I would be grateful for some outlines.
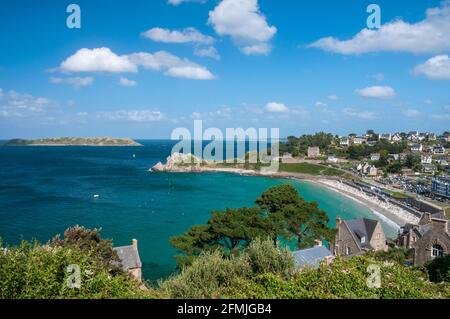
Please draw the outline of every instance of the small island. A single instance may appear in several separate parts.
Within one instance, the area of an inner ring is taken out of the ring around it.
[[[61,138],[56,138],[34,139],[30,140],[24,139],[14,139],[10,140],[3,145],[5,146],[141,146],[143,145],[129,138],[116,138],[106,137],[88,138],[84,138],[65,137]]]

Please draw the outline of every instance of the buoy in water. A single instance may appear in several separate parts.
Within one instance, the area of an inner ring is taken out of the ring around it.
[[[93,198],[94,197],[95,198],[99,198],[101,196],[98,194],[94,194]]]

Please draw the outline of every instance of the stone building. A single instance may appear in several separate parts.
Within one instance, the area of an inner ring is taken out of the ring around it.
[[[336,220],[336,227],[337,231],[333,245],[334,256],[348,256],[363,253],[367,251],[378,251],[380,250],[387,251],[388,247],[386,243],[386,237],[379,221],[365,218],[354,219],[345,221],[338,217]]]
[[[434,213],[436,214],[424,213],[418,224],[419,225],[407,224],[405,225],[400,232],[397,242],[398,245],[406,249],[414,249],[414,265],[422,265],[431,260],[437,257],[441,257],[450,253],[450,230],[448,221],[443,213]]]
[[[318,147],[308,147],[307,153],[307,157],[312,158],[319,157],[320,155],[320,148]]]
[[[126,246],[114,247],[113,249],[117,254],[120,260],[120,264],[124,270],[129,272],[137,281],[141,282],[142,278],[142,265],[139,254],[138,249],[138,243],[136,239],[132,239],[132,245]]]

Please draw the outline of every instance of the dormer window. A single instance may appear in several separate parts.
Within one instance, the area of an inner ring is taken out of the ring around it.
[[[366,242],[366,238],[364,235],[361,239],[361,243],[364,244]]]
[[[432,256],[433,257],[442,257],[444,254],[443,247],[438,244],[436,244],[432,246],[432,252],[431,250]]]

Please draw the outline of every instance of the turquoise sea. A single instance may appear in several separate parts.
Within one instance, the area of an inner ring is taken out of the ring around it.
[[[231,207],[252,206],[255,199],[267,188],[283,183],[294,184],[306,201],[318,201],[320,207],[327,212],[333,225],[337,214],[345,219],[363,216],[377,218],[369,209],[337,193],[306,182],[260,177],[249,177],[223,173],[187,174],[151,173],[148,169],[169,155],[174,142],[157,140],[140,141],[145,147],[0,147],[0,235],[7,244],[17,244],[23,239],[35,239],[45,242],[68,227],[77,224],[92,228],[101,228],[103,237],[111,238],[115,246],[131,244],[132,238],[137,238],[145,278],[151,280],[167,276],[175,270],[174,256],[176,252],[169,244],[168,239],[187,230],[192,225],[206,222],[211,210]],[[395,234],[395,230],[383,223],[384,230],[391,236]]]

